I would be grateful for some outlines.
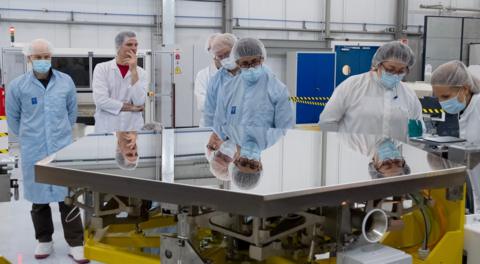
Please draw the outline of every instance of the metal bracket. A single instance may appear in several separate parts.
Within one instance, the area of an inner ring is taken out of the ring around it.
[[[200,264],[207,264],[199,255],[193,247],[188,240],[172,236],[164,235],[161,236],[160,253],[161,264],[187,264],[191,263]]]

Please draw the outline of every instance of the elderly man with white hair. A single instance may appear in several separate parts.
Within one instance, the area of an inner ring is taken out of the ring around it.
[[[211,79],[207,87],[206,97],[204,105],[203,118],[203,126],[208,127],[213,127],[213,122],[218,100],[222,101],[224,98],[218,98],[219,90],[224,86],[232,79],[236,76],[239,70],[238,66],[236,64],[234,59],[229,56],[237,40],[235,35],[229,33],[225,33],[215,37],[212,43],[211,52],[214,57],[215,62],[221,65],[218,71]]]
[[[35,258],[40,259],[48,257],[53,251],[52,235],[54,231],[51,210],[49,203],[58,202],[64,231],[64,236],[70,248],[70,256],[78,263],[87,263],[83,253],[83,230],[81,218],[77,217],[71,221],[65,221],[67,215],[77,215],[79,210],[62,202],[68,193],[67,188],[58,186],[35,183],[34,163],[58,151],[72,142],[72,128],[76,122],[77,112],[76,89],[70,76],[51,68],[52,46],[46,39],[36,39],[27,46],[24,52],[32,66],[31,70],[13,80],[7,87],[6,105],[8,126],[19,138],[23,178],[24,194],[25,199],[33,203],[31,213],[36,238],[38,242],[35,252]]]
[[[93,92],[93,98],[96,106],[95,119],[95,132],[100,133],[107,133],[119,131],[134,131],[139,130],[143,127],[144,123],[142,115],[145,103],[148,83],[147,76],[144,70],[137,65],[137,51],[138,43],[135,32],[129,31],[124,31],[117,34],[115,38],[115,44],[117,51],[117,55],[113,60],[98,64],[94,69],[92,86]]]

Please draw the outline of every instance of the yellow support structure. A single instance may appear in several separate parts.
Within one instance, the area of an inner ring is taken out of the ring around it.
[[[94,260],[102,263],[111,264],[129,263],[142,264],[159,264],[161,258],[150,255],[142,253],[138,251],[133,251],[113,246],[98,242],[96,242],[92,239],[88,239],[85,244],[85,257],[91,260]]]
[[[95,232],[85,231],[85,257],[89,259],[109,264],[125,263],[148,264],[160,264],[160,257],[141,252],[143,248],[160,248],[160,236],[147,236],[142,232],[137,232],[137,227],[133,224],[117,224],[108,226],[105,234],[101,237],[100,241],[95,241]],[[175,219],[170,216],[163,216],[159,215],[153,217],[149,220],[138,225],[139,230],[146,230],[171,226],[176,224]]]
[[[412,255],[414,264],[439,264],[462,263],[465,209],[465,194],[462,200],[456,201],[448,201],[446,198],[447,189],[436,189],[429,192],[433,202],[431,208],[433,221],[428,246],[430,252],[428,256],[425,260],[421,260],[418,256],[418,250],[423,239],[424,227],[423,220],[420,215],[416,212],[406,215],[403,218],[405,225],[404,230],[388,233],[382,243],[403,250]],[[466,190],[464,186],[464,195]]]
[[[431,199],[428,210],[432,220],[428,246],[431,251],[425,260],[420,259],[417,252],[423,240],[424,228],[423,218],[418,210],[403,216],[404,226],[403,230],[388,233],[383,240],[383,244],[402,250],[412,255],[414,264],[446,264],[461,263],[463,252],[463,231],[465,208],[465,196],[460,201],[450,201],[446,199],[447,189],[424,190],[423,195],[428,195]],[[142,233],[137,232],[134,225],[112,225],[107,230],[104,236],[98,241],[93,240],[95,234],[86,231],[85,256],[89,259],[109,264],[124,263],[149,264],[160,264],[160,257],[143,253],[141,248],[159,248],[161,239],[157,236],[146,236]],[[221,247],[212,247],[199,252],[203,257],[212,261],[217,264],[226,263],[226,249]],[[157,216],[146,222],[139,225],[141,230],[171,226],[176,223],[172,217]],[[263,264],[293,264],[299,262],[285,257],[277,256],[268,258]],[[336,264],[336,258],[314,262],[318,264]],[[199,230],[199,236],[207,236],[211,235],[209,230]],[[0,264],[10,264],[10,263],[0,257]]]
[[[12,264],[2,256],[0,254],[0,264]]]

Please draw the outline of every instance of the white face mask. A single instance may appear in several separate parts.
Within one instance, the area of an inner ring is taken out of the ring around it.
[[[212,161],[214,156],[215,156],[216,151],[210,150],[207,146],[205,149],[205,156],[208,162],[211,162]]]
[[[232,70],[236,68],[237,66],[235,62],[232,58],[228,57],[229,58],[225,58],[220,61],[221,65],[228,70]]]

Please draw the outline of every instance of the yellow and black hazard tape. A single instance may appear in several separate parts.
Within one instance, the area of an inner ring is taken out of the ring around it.
[[[3,154],[8,154],[9,153],[8,149],[0,149],[0,153]]]
[[[291,99],[290,100],[294,102],[299,101],[327,101],[331,98],[329,97],[299,97],[293,96],[289,98]]]
[[[439,114],[444,113],[444,110],[440,108],[441,109],[439,109],[423,108],[423,113],[428,114]]]
[[[6,120],[6,116],[0,116],[0,120]]]
[[[8,133],[0,132],[0,137],[7,137],[8,135]]]
[[[327,104],[325,103],[319,102],[309,101],[305,101],[298,100],[294,101],[294,103],[301,104],[313,105],[318,106],[324,106]]]
[[[327,102],[317,102],[320,101],[327,101],[331,98],[329,97],[297,97],[293,96],[288,99],[294,103],[300,104],[304,104],[320,106],[325,106]],[[440,108],[439,109],[427,108],[423,108],[422,111],[426,114],[439,114],[444,113],[444,110]]]

